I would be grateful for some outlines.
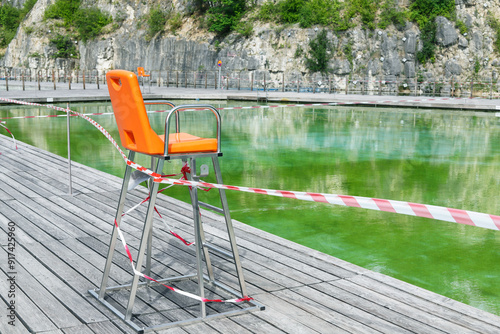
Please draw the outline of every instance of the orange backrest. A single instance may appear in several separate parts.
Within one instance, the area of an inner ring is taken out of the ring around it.
[[[153,155],[163,155],[164,151],[164,143],[161,138],[157,135],[150,125],[137,77],[133,72],[122,70],[113,70],[106,73],[107,84],[115,117],[117,124],[122,145],[126,148],[133,151]]]
[[[138,76],[142,77],[149,76],[148,74],[147,76],[143,67],[139,67],[137,68]]]

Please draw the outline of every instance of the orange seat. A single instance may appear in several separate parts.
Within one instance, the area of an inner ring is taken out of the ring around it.
[[[169,141],[168,150],[169,154],[189,153],[198,152],[217,152],[217,139],[213,138],[202,138],[185,133],[176,133],[172,134],[169,134]],[[164,134],[159,137],[164,141]]]
[[[217,152],[218,148],[218,140],[215,138],[203,138],[184,133],[169,134],[168,149],[167,153],[165,150],[164,135],[160,136],[151,128],[142,96],[136,75],[132,72],[121,70],[112,70],[107,73],[108,88],[114,113],[119,131],[122,146],[132,151],[150,155],[163,155],[183,153]]]

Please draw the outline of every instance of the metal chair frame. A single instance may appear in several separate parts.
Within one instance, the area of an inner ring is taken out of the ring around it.
[[[196,279],[198,286],[198,295],[203,299],[205,295],[205,283],[208,282],[230,294],[239,298],[247,296],[247,292],[237,246],[234,230],[228,207],[226,195],[224,189],[219,189],[219,196],[221,201],[222,209],[199,201],[196,187],[189,188],[193,211],[194,231],[196,258],[196,273],[157,280],[161,283],[174,282],[189,279]],[[185,162],[189,161],[191,173],[187,173],[188,180],[199,181],[200,176],[196,174],[196,159],[202,157],[211,157],[217,183],[223,184],[218,158],[222,153],[220,149],[220,113],[211,105],[182,105],[172,109],[167,116],[165,122],[165,138],[164,155],[151,155],[152,167],[155,173],[161,174],[165,160],[181,159]],[[153,286],[157,283],[147,281],[139,283],[139,276],[134,274],[131,284],[107,287],[113,257],[118,235],[117,229],[114,224],[102,279],[99,289],[89,290],[90,294],[123,320],[131,327],[140,333],[207,320],[212,318],[231,315],[256,310],[263,310],[264,306],[252,300],[246,302],[248,306],[215,314],[207,315],[206,302],[200,301],[200,315],[194,318],[145,327],[138,325],[133,319],[133,309],[138,288]],[[169,153],[169,127],[171,117],[175,114],[175,125],[176,133],[180,132],[179,111],[188,110],[211,110],[216,117],[217,129],[217,152],[184,153],[174,154]],[[160,183],[151,182],[149,188],[150,197],[135,266],[135,270],[150,276],[152,248],[153,218],[155,204]],[[212,245],[206,243],[202,222],[200,216],[200,206],[216,211],[224,215],[231,251],[228,252]],[[212,265],[208,249],[233,260],[239,285],[239,292],[224,284],[215,280]],[[125,313],[123,313],[105,299],[106,292],[129,289],[130,293]],[[115,218],[118,226],[120,225],[129,183],[133,168],[127,164]],[[128,158],[133,161],[137,152],[130,150]],[[203,272],[203,261],[207,269],[207,276]],[[145,260],[145,270],[141,271]],[[171,102],[165,103],[174,106]]]

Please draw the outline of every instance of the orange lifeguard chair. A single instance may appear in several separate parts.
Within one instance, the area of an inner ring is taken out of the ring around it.
[[[159,135],[151,128],[137,78],[134,73],[122,70],[112,70],[107,73],[106,77],[112,105],[118,128],[122,145],[129,150],[129,159],[133,160],[136,153],[150,155],[155,173],[161,174],[165,160],[178,159],[189,162],[190,170],[187,174],[188,179],[198,181],[201,176],[196,174],[196,159],[202,157],[211,157],[217,183],[223,184],[218,159],[222,154],[220,150],[221,119],[218,110],[209,105],[187,105],[175,107],[168,113],[165,122],[165,135]],[[246,288],[236,243],[235,236],[224,190],[219,190],[222,209],[198,201],[197,187],[190,187],[190,196],[192,201],[196,259],[196,273],[157,280],[161,283],[190,279],[196,280],[198,284],[198,296],[204,299],[205,293],[205,284],[209,284],[238,298],[243,298],[247,296]],[[235,308],[218,313],[207,315],[205,302],[200,300],[200,316],[192,318],[147,326],[137,324],[132,317],[138,287],[149,287],[155,283],[139,281],[140,276],[134,272],[131,284],[107,287],[114,252],[119,231],[114,225],[112,233],[100,288],[95,290],[88,290],[91,294],[138,332],[144,332],[203,320],[215,317],[261,309],[265,308],[254,300],[244,301],[245,305],[239,305]],[[150,276],[152,247],[153,218],[159,183],[150,181],[149,192],[150,196],[134,270]],[[179,112],[187,110],[210,110],[215,118],[216,130],[216,138],[203,138],[180,131]],[[207,243],[205,239],[199,206],[203,206],[216,211],[224,215],[231,250],[226,251]],[[234,264],[239,286],[238,292],[215,280],[214,274],[210,258],[209,250],[229,258]],[[132,167],[127,164],[116,214],[116,225],[120,224],[132,171]],[[127,306],[113,305],[107,297],[108,292],[118,290],[130,290]],[[170,133],[170,122],[175,115],[175,133]],[[208,274],[204,275],[203,261]],[[146,256],[146,264],[143,270],[143,263]],[[174,105],[169,102],[163,102],[170,106]],[[121,312],[120,307],[126,310]]]
[[[137,76],[141,78],[142,87],[144,87],[144,78],[147,77],[149,81],[149,88],[151,85],[151,75],[146,73],[144,67],[137,67]]]

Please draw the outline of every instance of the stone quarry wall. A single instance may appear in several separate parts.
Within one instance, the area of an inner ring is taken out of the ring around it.
[[[145,25],[140,23],[152,7],[160,3],[163,8],[174,8],[178,11],[187,11],[190,5],[189,0],[157,1],[112,1],[102,0],[89,2],[114,16],[118,13],[125,13],[126,18],[118,29],[108,29],[108,33],[92,41],[78,44],[80,59],[55,59],[50,56],[56,51],[49,44],[50,36],[55,33],[43,19],[43,11],[54,0],[39,0],[19,29],[16,38],[12,41],[0,62],[0,66],[8,68],[53,69],[80,69],[104,71],[116,68],[134,70],[140,65],[151,71],[215,71],[217,61],[222,60],[224,73],[229,76],[259,77],[266,73],[270,85],[280,85],[283,79],[292,86],[297,79],[307,77],[314,82],[333,80],[341,90],[346,77],[363,81],[373,86],[380,82],[407,82],[410,89],[414,81],[467,82],[472,80],[497,81],[500,64],[500,56],[492,51],[495,33],[486,23],[487,10],[500,19],[500,3],[482,0],[456,0],[457,15],[469,28],[467,35],[461,35],[453,23],[442,17],[436,18],[438,46],[434,63],[419,64],[415,55],[422,46],[419,27],[409,22],[400,31],[391,26],[384,30],[377,29],[373,31],[354,28],[342,33],[329,32],[328,37],[334,46],[333,57],[330,63],[331,72],[327,78],[319,73],[308,73],[302,56],[296,57],[297,48],[307,51],[309,43],[319,32],[318,28],[302,29],[295,25],[283,27],[266,24],[256,24],[252,37],[246,38],[234,33],[219,42],[212,33],[206,32],[194,18],[185,18],[181,29],[174,34],[165,31],[147,43]],[[347,44],[351,45],[352,53],[348,58],[343,51]],[[33,28],[29,34],[25,30],[26,26]],[[481,67],[477,72],[478,61]]]

